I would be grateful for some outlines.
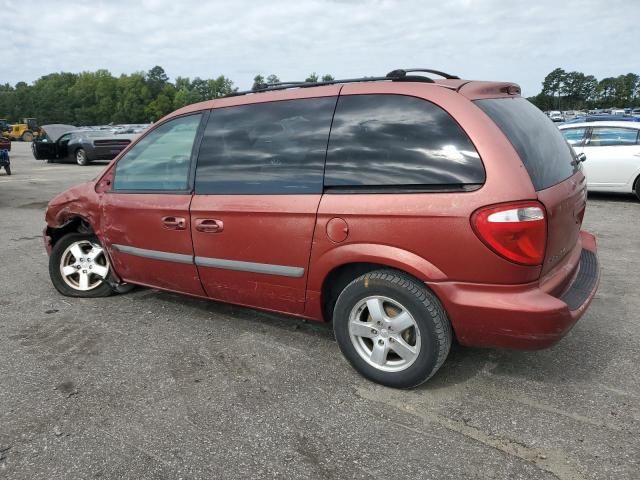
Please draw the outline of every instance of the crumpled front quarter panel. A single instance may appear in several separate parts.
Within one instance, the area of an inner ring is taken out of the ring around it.
[[[94,188],[94,182],[87,182],[75,186],[69,189],[55,197],[49,202],[45,217],[46,224],[50,227],[55,228],[59,228],[71,220],[76,217],[81,217],[90,224],[96,234],[99,236],[101,232],[100,211],[99,197]]]

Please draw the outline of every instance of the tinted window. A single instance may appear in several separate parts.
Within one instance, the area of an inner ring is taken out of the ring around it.
[[[575,128],[565,129],[561,130],[561,132],[569,144],[573,146],[582,146],[587,128],[585,127],[581,128]]]
[[[638,133],[639,130],[634,129],[610,127],[593,127],[588,146],[607,146],[630,145],[634,145],[637,143]]]
[[[116,166],[113,188],[119,190],[183,191],[188,189],[189,170],[193,144],[200,121],[201,115],[197,114],[175,119],[167,122],[156,128],[134,145],[124,157],[119,160]]]
[[[311,99],[291,100],[216,109],[211,112],[199,153],[196,174],[195,193],[222,194],[300,194],[321,192],[324,162],[329,131],[336,100],[335,96]]]
[[[536,190],[541,190],[559,183],[572,175],[579,167],[575,159],[575,154],[556,126],[535,106],[523,98],[505,98],[501,99],[489,99],[476,101],[477,105],[494,121],[513,145],[528,172],[532,182]]]
[[[483,184],[485,177],[484,168],[477,152],[467,135],[448,113],[432,103],[413,97],[397,95],[353,95],[339,98],[331,131],[325,176],[325,186],[332,187],[447,186],[465,184]]]

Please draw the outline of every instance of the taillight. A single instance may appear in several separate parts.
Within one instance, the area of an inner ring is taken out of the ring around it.
[[[472,226],[477,236],[496,253],[513,262],[525,265],[540,265],[544,260],[546,241],[546,220],[544,207],[540,203],[532,201],[501,204],[482,208],[473,213],[471,220]]]

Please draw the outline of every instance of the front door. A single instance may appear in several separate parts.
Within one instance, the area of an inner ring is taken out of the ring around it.
[[[42,140],[34,140],[32,143],[32,152],[35,159],[40,160],[52,160],[57,158],[57,144],[48,140],[40,141]]]
[[[191,222],[196,264],[205,290],[211,298],[234,303],[292,313],[303,313],[307,273],[317,211],[321,196],[324,162],[330,126],[338,91],[337,87],[328,97],[299,99],[212,109],[200,149],[196,171],[195,194],[191,206]]]
[[[201,121],[202,114],[194,114],[173,119],[153,129],[124,155],[116,165],[111,189],[103,194],[101,222],[103,240],[114,264],[115,269],[124,281],[196,295],[204,295],[194,262],[189,209],[192,198],[190,176],[193,146]]]

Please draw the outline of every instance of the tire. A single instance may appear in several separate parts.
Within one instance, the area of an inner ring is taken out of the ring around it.
[[[444,362],[449,352],[452,341],[452,329],[446,314],[437,297],[418,281],[406,274],[395,270],[377,270],[363,275],[351,282],[339,295],[333,314],[333,327],[337,342],[344,356],[359,373],[376,383],[395,388],[413,388],[431,378]]]
[[[635,181],[634,186],[634,190],[635,194],[639,201],[640,201],[640,175]]]
[[[4,167],[6,171],[6,173],[9,177],[12,173],[11,174],[11,169],[10,165],[7,165]]]
[[[26,131],[22,133],[21,140],[24,142],[32,142],[34,138],[34,137],[33,133],[30,131]]]
[[[89,161],[85,150],[81,148],[79,148],[75,153],[76,163],[81,166],[85,166],[88,165]]]
[[[114,292],[107,282],[110,276],[110,268],[108,260],[96,236],[78,233],[72,233],[60,238],[53,248],[49,260],[49,272],[51,280],[54,286],[61,294],[66,296],[88,298],[109,296]],[[66,267],[69,271],[76,268],[76,272],[65,275],[62,270]],[[86,281],[81,278],[86,276]]]

